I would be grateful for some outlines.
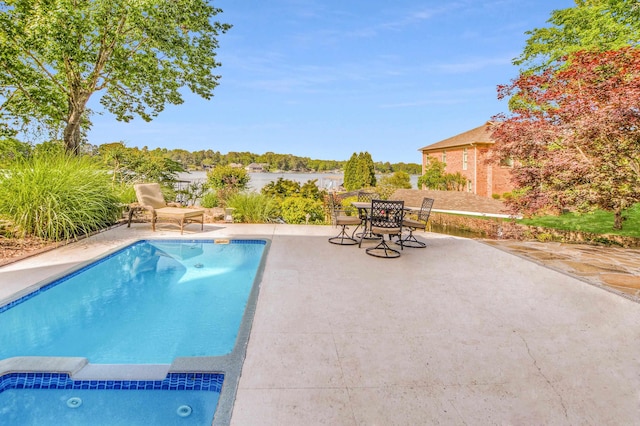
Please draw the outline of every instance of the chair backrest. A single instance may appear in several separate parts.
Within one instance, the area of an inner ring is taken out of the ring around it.
[[[334,192],[329,192],[329,206],[331,217],[332,223],[334,226],[338,217],[341,213],[343,209],[343,207],[341,203],[342,197],[333,193]]]
[[[147,205],[154,208],[159,208],[166,207],[167,204],[161,191],[160,185],[157,183],[148,183],[146,184],[137,184],[133,186],[135,190],[137,199],[139,204],[143,205]]]
[[[385,228],[401,228],[404,214],[404,201],[386,200],[377,200],[372,200],[370,218],[371,226]]]
[[[370,203],[373,199],[377,199],[380,197],[374,192],[362,190],[358,191],[357,198],[357,202],[365,202]],[[361,220],[368,220],[368,212],[364,209],[360,209],[358,213]]]
[[[421,208],[418,214],[418,220],[424,221],[426,223],[429,219],[433,204],[434,204],[434,199],[425,197],[423,200]]]
[[[374,199],[378,199],[379,197],[377,193],[368,191],[360,190],[362,191],[358,191],[357,198],[358,196],[357,201],[360,202],[370,202]]]

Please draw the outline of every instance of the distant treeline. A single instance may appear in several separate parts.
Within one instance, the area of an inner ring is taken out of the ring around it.
[[[249,152],[229,152],[223,155],[219,151],[205,150],[191,152],[181,149],[155,149],[162,152],[164,156],[177,162],[187,169],[198,170],[212,168],[218,165],[240,164],[246,167],[253,163],[262,165],[266,171],[326,172],[325,171],[343,170],[348,161],[324,160],[313,159],[306,157],[300,157],[289,154],[280,154],[269,152],[262,154],[256,154]],[[384,174],[402,171],[409,174],[421,174],[421,165],[416,163],[404,163],[374,162],[376,172]]]

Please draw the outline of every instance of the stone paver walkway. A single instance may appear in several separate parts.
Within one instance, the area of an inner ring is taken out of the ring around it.
[[[498,248],[536,262],[550,268],[567,274],[596,286],[602,287],[625,296],[634,301],[640,302],[640,249],[632,249],[581,244],[572,244],[548,242],[497,240],[485,240],[484,242]]]

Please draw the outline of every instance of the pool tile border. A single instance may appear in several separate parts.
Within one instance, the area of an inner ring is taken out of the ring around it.
[[[0,393],[10,389],[71,389],[96,390],[188,390],[221,392],[225,374],[219,373],[169,373],[165,379],[161,380],[73,380],[68,373],[54,373],[40,372],[18,373],[14,372],[0,376]]]

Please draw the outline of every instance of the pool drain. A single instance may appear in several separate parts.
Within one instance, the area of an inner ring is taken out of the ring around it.
[[[182,406],[178,407],[177,412],[178,416],[183,417],[188,417],[192,412],[192,408],[188,405],[180,405]]]
[[[66,403],[69,408],[77,408],[81,406],[82,404],[82,399],[78,397],[72,397],[68,399]]]
[[[201,263],[197,263],[193,265],[195,266],[193,267],[198,268],[203,268],[204,265]]]

